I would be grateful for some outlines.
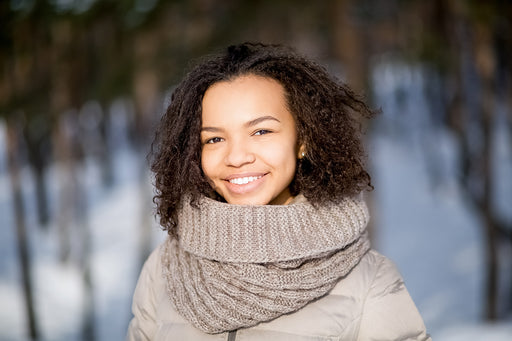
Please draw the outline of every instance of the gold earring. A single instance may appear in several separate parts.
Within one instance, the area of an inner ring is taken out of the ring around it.
[[[298,158],[299,160],[305,157],[306,153],[305,152],[305,146],[303,145],[301,145],[299,149],[299,153]]]

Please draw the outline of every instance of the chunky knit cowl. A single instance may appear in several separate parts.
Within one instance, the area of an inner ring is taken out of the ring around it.
[[[355,266],[370,247],[366,231],[369,216],[366,204],[360,198],[346,198],[339,204],[331,204],[315,207],[300,196],[290,205],[233,205],[216,201],[205,197],[201,199],[198,208],[192,206],[186,201],[179,213],[177,238],[169,237],[162,252],[163,274],[167,284],[167,292],[176,310],[197,328],[207,333],[219,333],[252,326],[298,310],[310,302],[327,294]]]

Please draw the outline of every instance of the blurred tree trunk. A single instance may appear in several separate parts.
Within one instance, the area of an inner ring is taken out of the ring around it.
[[[503,93],[505,100],[505,108],[506,122],[508,129],[508,145],[512,147],[512,66],[510,62],[512,59],[512,20],[508,20],[503,22],[504,28],[502,38],[504,39],[496,44],[503,50],[502,54],[503,58],[501,59],[502,65],[502,69],[504,69],[504,77],[505,89]],[[512,271],[510,272],[509,281],[510,286],[508,294],[509,296],[507,312],[512,315]],[[508,12],[505,16],[507,18],[512,18],[512,6],[510,6]],[[511,242],[512,247],[512,226],[509,226],[509,230]]]
[[[8,111],[22,110],[25,121],[22,130],[29,163],[34,173],[35,187],[36,210],[38,221],[42,227],[46,227],[50,217],[47,201],[47,190],[44,175],[49,156],[47,151],[43,152],[43,148],[49,145],[45,143],[49,135],[48,130],[49,126],[44,114],[47,103],[46,89],[48,70],[48,47],[46,35],[46,28],[39,24],[42,17],[35,16],[31,17],[32,13],[22,18],[18,17],[7,9],[8,15],[4,18],[3,29],[12,34],[12,38],[8,41],[0,39],[3,50],[0,54],[0,61],[4,61],[5,80],[8,87],[0,100],[10,108]],[[34,7],[44,7],[45,5],[40,2]]]
[[[82,181],[76,180],[77,190],[75,194],[75,208],[77,221],[79,244],[80,242],[80,251],[78,257],[78,264],[82,273],[82,280],[84,291],[83,313],[82,334],[83,341],[93,341],[96,339],[95,330],[95,297],[94,278],[92,274],[92,266],[91,262],[92,250],[92,238],[88,215],[87,193],[81,182]]]
[[[31,262],[29,250],[29,244],[25,220],[25,216],[20,173],[20,167],[18,157],[20,153],[19,147],[20,129],[15,118],[6,120],[7,136],[7,157],[10,180],[12,188],[14,212],[17,232],[18,252],[21,269],[22,283],[29,330],[29,335],[32,340],[39,339],[39,333],[37,324],[34,304],[32,278],[31,273]]]
[[[94,288],[91,269],[91,233],[88,221],[87,193],[83,185],[82,170],[81,163],[84,158],[85,149],[84,144],[89,140],[89,136],[85,135],[86,131],[81,124],[81,109],[84,105],[85,91],[88,76],[86,72],[89,60],[87,52],[88,42],[88,28],[80,21],[74,21],[65,18],[61,20],[56,20],[52,31],[55,47],[53,78],[53,107],[58,116],[55,137],[55,154],[62,171],[61,180],[59,214],[59,233],[61,249],[61,261],[67,261],[74,255],[81,272],[84,293],[82,335],[83,340],[91,341],[95,340],[94,309]]]
[[[486,240],[487,245],[486,250],[486,268],[487,272],[486,287],[486,318],[490,320],[496,320],[498,315],[497,311],[498,289],[498,258],[497,227],[495,223],[492,200],[494,196],[493,190],[494,186],[493,181],[494,178],[492,170],[493,166],[492,158],[494,149],[493,146],[493,129],[495,106],[495,94],[494,82],[496,78],[495,57],[493,52],[492,33],[488,25],[478,25],[474,28],[475,34],[475,45],[474,49],[476,70],[480,80],[481,86],[480,114],[482,125],[482,133],[483,142],[481,160],[481,174],[483,182],[483,193],[476,201],[484,217]]]
[[[69,85],[66,78],[70,74],[69,64],[66,59],[69,41],[71,41],[69,25],[61,20],[56,20],[52,22],[52,61],[50,99],[51,111],[53,115],[52,144],[54,147],[54,157],[60,173],[58,177],[59,184],[58,188],[56,218],[59,243],[59,257],[61,262],[66,262],[69,260],[71,251],[71,244],[70,240],[71,236],[70,227],[72,223],[73,201],[73,192],[74,192],[72,175],[73,167],[72,142],[70,137],[71,131],[71,127],[66,120],[66,110],[70,110],[71,106],[71,98]]]
[[[512,241],[510,229],[502,220],[494,206],[496,182],[495,169],[497,163],[492,159],[495,155],[494,137],[496,124],[496,112],[498,69],[496,63],[495,42],[495,27],[488,22],[483,22],[468,15],[468,9],[460,4],[451,3],[445,7],[445,19],[449,24],[444,25],[450,29],[440,34],[446,41],[453,64],[448,68],[447,78],[454,90],[447,108],[447,124],[456,134],[460,148],[461,189],[465,191],[467,197],[482,219],[482,226],[485,237],[485,300],[484,315],[487,320],[493,321],[499,319],[499,287],[500,249],[506,240]],[[478,89],[478,93],[475,97],[469,95],[468,89]],[[437,1],[438,6],[443,6],[443,2]],[[469,77],[472,71],[476,77]]]
[[[73,176],[73,169],[71,151],[71,142],[66,134],[63,122],[58,122],[56,126],[53,130],[54,134],[53,139],[54,150],[59,172],[58,201],[56,216],[59,244],[59,259],[63,263],[69,260],[71,252],[71,234],[70,227],[73,222],[72,215],[74,207],[73,202],[73,194],[75,190]]]
[[[342,63],[346,81],[356,93],[365,93],[368,89],[369,52],[366,45],[366,30],[362,22],[359,22],[357,15],[354,15],[354,2],[351,0],[338,0],[333,3],[332,9],[330,12],[331,16],[332,36],[332,45],[333,53]]]
[[[133,80],[133,96],[135,108],[135,138],[138,155],[144,155],[146,152],[150,135],[151,125],[156,114],[157,106],[159,102],[159,78],[156,69],[154,68],[158,46],[156,37],[158,33],[150,31],[142,31],[134,38],[134,55],[137,62],[134,69]],[[139,242],[139,261],[141,266],[150,254],[152,247],[151,239],[152,231],[152,226],[149,213],[148,204],[151,200],[147,186],[147,178],[148,176],[145,161],[140,163],[139,168],[139,184],[141,208],[141,224]]]
[[[31,127],[34,125],[41,122],[32,122],[32,118],[28,118],[28,121],[23,130],[28,153],[28,157],[35,176],[35,189],[38,221],[42,227],[46,227],[50,219],[49,210],[47,203],[47,188],[45,178],[46,167],[49,157],[48,150],[44,150],[46,137],[46,123],[41,124],[37,127]]]
[[[114,171],[112,161],[112,155],[113,151],[109,139],[109,135],[111,132],[111,118],[109,110],[105,110],[105,106],[102,104],[101,109],[102,114],[99,124],[99,131],[101,139],[101,145],[99,152],[100,153],[99,158],[102,168],[102,182],[103,186],[107,187],[111,187],[114,183]]]

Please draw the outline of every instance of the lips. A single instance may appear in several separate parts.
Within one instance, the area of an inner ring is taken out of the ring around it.
[[[230,183],[240,185],[244,185],[254,181],[262,177],[263,176],[251,176],[247,177],[243,177],[235,178],[228,180]]]
[[[225,180],[225,185],[228,190],[234,194],[244,194],[255,190],[264,182],[266,174],[259,173],[257,174],[240,174],[228,176]]]

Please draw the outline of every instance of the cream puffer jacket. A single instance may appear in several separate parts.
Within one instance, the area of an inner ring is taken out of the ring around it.
[[[166,293],[166,285],[162,273],[161,254],[162,245],[150,255],[143,268],[134,293],[132,311],[134,316],[129,325],[127,340],[177,340],[181,341],[194,340],[202,341],[215,340],[271,340],[275,341],[286,340],[294,341],[321,340],[431,340],[426,331],[423,321],[405,286],[401,276],[392,262],[375,251],[369,251],[349,274],[339,282],[329,294],[307,305],[298,311],[252,327],[229,333],[207,334],[197,329],[177,313]]]

